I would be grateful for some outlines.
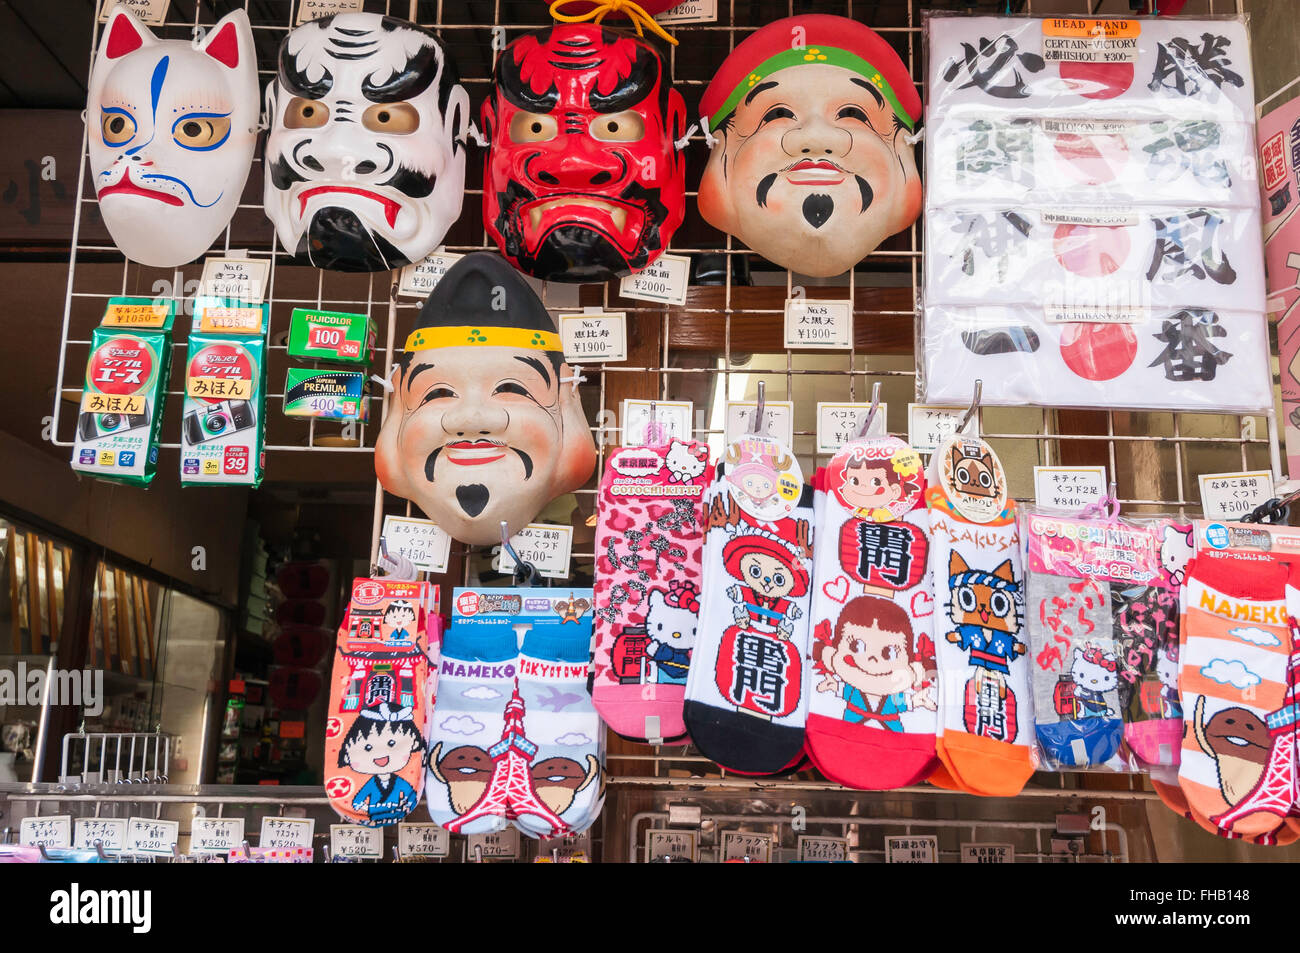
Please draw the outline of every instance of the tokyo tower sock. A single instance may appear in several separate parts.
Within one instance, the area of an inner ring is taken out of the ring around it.
[[[804,483],[793,454],[770,439],[755,437],[736,442],[728,450],[728,460],[735,462],[736,482],[728,481],[728,462],[717,465],[718,477],[705,495],[707,528],[699,628],[687,685],[684,719],[693,743],[707,757],[732,771],[770,775],[798,762],[804,745],[807,707],[806,664],[812,545],[813,493]]]
[[[566,623],[545,629],[535,626],[525,634],[519,656],[520,696],[526,707],[524,722],[528,739],[537,748],[530,767],[532,792],[522,803],[512,800],[511,811],[516,827],[531,837],[554,837],[587,829],[598,815],[604,794],[603,776],[604,744],[603,727],[585,687],[591,632],[588,614],[578,624]]]
[[[509,807],[504,774],[505,761],[495,761],[490,751],[502,738],[506,711],[518,684],[517,634],[510,628],[493,629],[474,628],[454,622],[443,638],[437,697],[428,739],[426,791],[430,818],[453,833],[469,834],[494,832],[506,828]]]
[[[707,445],[675,440],[666,446],[616,450],[604,472],[598,496],[598,518],[595,537],[596,566],[594,590],[595,642],[591,663],[591,695],[596,709],[611,730],[630,740],[657,743],[685,740],[682,712],[688,669],[698,621],[704,531],[701,498],[714,476]]]
[[[1031,571],[1026,574],[1027,604],[1037,738],[1050,764],[1067,767],[1086,767],[1105,763],[1117,752],[1123,735],[1119,698],[1119,664],[1113,637],[1110,582],[1033,570],[1035,539],[1030,538]]]
[[[1186,727],[1178,779],[1192,814],[1205,816],[1223,836],[1271,841],[1295,801],[1295,759],[1293,735],[1286,731],[1270,731],[1270,723],[1281,727],[1285,722],[1290,635],[1286,621],[1286,583],[1289,569],[1281,563],[1229,556],[1200,555],[1189,565],[1183,595],[1185,610],[1182,636],[1180,686]]]
[[[928,570],[929,520],[920,495],[925,483],[919,455],[896,438],[848,443],[816,477],[816,540],[813,577],[810,691],[806,751],[823,775],[850,788],[883,790],[916,784],[928,777],[937,763],[935,731],[938,692],[934,671],[932,584]],[[915,508],[896,518],[880,521],[850,506],[858,472],[876,458],[890,464],[891,456],[907,455],[913,465],[889,470],[905,480]],[[848,497],[838,491],[846,479],[850,481]]]
[[[1015,796],[1034,771],[1031,756],[1033,709],[1025,644],[1022,640],[1023,578],[1014,503],[991,522],[977,524],[963,519],[940,486],[931,486],[924,493],[930,521],[935,616],[934,633],[940,694],[937,752],[952,780],[969,792],[990,796]]]

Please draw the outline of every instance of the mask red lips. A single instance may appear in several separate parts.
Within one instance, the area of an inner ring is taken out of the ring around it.
[[[144,188],[134,183],[128,173],[117,183],[100,190],[97,197],[102,201],[106,197],[113,194],[132,195],[158,200],[166,204],[179,207],[184,205],[184,201],[177,195]]]
[[[400,207],[397,202],[378,193],[357,187],[334,186],[320,186],[305,190],[299,194],[299,213],[302,218],[305,214],[305,207],[308,200],[313,197],[321,194],[334,192],[359,195],[377,202],[383,206],[387,223],[390,228],[394,227]]]
[[[844,181],[849,174],[829,160],[818,160],[802,159],[790,167],[786,173],[787,182],[794,185],[836,185]]]
[[[443,456],[451,463],[464,466],[477,466],[495,462],[505,457],[507,450],[505,446],[491,441],[478,440],[476,441],[459,441],[448,443],[444,446]]]

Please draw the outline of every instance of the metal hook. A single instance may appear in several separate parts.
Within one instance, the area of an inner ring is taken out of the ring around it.
[[[973,398],[970,406],[961,419],[956,429],[955,434],[960,435],[964,433],[968,424],[980,408],[982,397],[982,379],[976,379],[974,383]]]
[[[479,844],[474,845],[475,863],[483,863],[483,853],[482,846]]]
[[[760,380],[757,385],[757,398],[755,410],[749,433],[755,435],[763,433],[763,418],[765,411],[765,382]]]
[[[538,573],[535,566],[521,558],[510,542],[508,522],[503,519],[500,523],[500,535],[503,552],[509,555],[515,562],[513,577],[514,585],[522,587],[531,587],[537,584]]]
[[[102,862],[109,862],[109,859],[104,850],[102,840],[96,839],[93,845],[98,859]]]
[[[857,436],[862,439],[867,436],[869,432],[880,405],[880,399],[881,383],[878,381],[873,384],[871,405],[859,429]]]

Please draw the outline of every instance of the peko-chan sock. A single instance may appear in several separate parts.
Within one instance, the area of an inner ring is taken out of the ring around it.
[[[682,707],[698,618],[704,533],[701,500],[714,475],[706,445],[676,440],[665,446],[616,450],[604,472],[598,496],[598,519],[595,536],[596,568],[594,589],[595,635],[589,683],[594,706],[611,730],[630,740],[654,743],[685,741]]]
[[[524,724],[529,741],[537,748],[530,766],[532,792],[523,803],[512,801],[511,812],[517,829],[538,839],[582,832],[595,821],[603,801],[604,730],[586,689],[587,664],[590,644],[590,627],[579,620],[545,628],[535,624],[525,635],[519,655],[519,694],[525,706]]]
[[[817,541],[813,572],[810,692],[806,750],[824,776],[848,787],[879,790],[904,787],[927,779],[937,763],[935,728],[938,693],[934,673],[932,584],[928,570],[929,522],[922,498],[925,480],[919,454],[893,437],[854,441],[844,446],[814,478]],[[887,494],[893,507],[879,506],[868,495]]]
[[[940,694],[937,752],[950,778],[968,792],[989,796],[1015,796],[1032,774],[1033,706],[1023,632],[1023,578],[1014,502],[985,524],[966,521],[940,485],[932,485],[924,493],[930,521],[935,616],[934,633]]]
[[[496,832],[507,827],[509,806],[490,785],[496,765],[489,751],[502,739],[506,708],[518,683],[517,637],[512,628],[475,628],[454,622],[443,638],[436,703],[430,727],[426,785],[428,809],[431,819],[453,833],[471,834]]]
[[[705,499],[707,527],[699,628],[686,691],[684,722],[694,744],[707,757],[732,771],[769,775],[797,764],[804,746],[807,705],[806,663],[812,546],[813,496],[791,451],[769,438],[750,435],[732,444]]]
[[[1222,836],[1245,838],[1261,843],[1274,843],[1295,802],[1295,738],[1287,726],[1288,666],[1291,650],[1286,601],[1287,565],[1271,561],[1202,553],[1189,564],[1183,590],[1184,610],[1182,635],[1180,689],[1186,727],[1178,778],[1192,815],[1208,820]]]

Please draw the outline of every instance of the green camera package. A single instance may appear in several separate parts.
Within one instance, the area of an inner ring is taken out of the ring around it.
[[[264,411],[267,375],[266,358],[269,305],[200,297],[195,303],[193,330],[189,338],[181,432],[180,472],[182,486],[221,485],[259,486],[264,473]]]
[[[292,310],[287,352],[290,357],[307,358],[329,362],[368,366],[376,335],[376,323],[366,315],[306,308],[296,308]]]
[[[170,301],[131,297],[114,297],[109,299],[101,324],[93,330],[77,424],[71,464],[73,469],[106,480],[140,486],[149,485],[156,471],[162,418],[171,360],[171,332],[175,307]]]

